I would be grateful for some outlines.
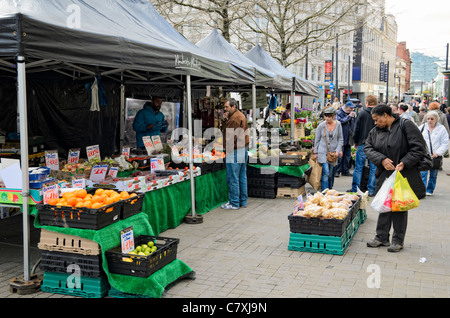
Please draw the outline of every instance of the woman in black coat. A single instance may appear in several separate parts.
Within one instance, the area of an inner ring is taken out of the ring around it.
[[[375,192],[377,193],[386,179],[396,170],[400,171],[408,181],[413,191],[419,199],[425,197],[426,189],[417,166],[424,154],[426,147],[425,141],[417,126],[411,120],[405,119],[400,119],[397,114],[392,114],[391,108],[385,104],[380,104],[372,109],[372,118],[374,119],[376,127],[371,130],[367,138],[364,151],[367,157],[373,164],[377,166],[376,175],[376,188]],[[375,239],[367,243],[368,247],[389,246],[388,252],[399,252],[403,247],[406,232],[408,212],[392,212],[380,213],[378,218]],[[389,232],[392,224],[393,227],[392,244],[389,243]]]

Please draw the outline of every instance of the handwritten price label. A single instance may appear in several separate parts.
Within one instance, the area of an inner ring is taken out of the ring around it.
[[[90,180],[95,182],[104,181],[106,176],[107,170],[108,172],[109,165],[105,164],[106,165],[94,165],[91,171]]]
[[[86,147],[86,151],[87,155],[89,161],[96,158],[99,162],[101,159],[99,145],[92,145],[94,146],[90,146]]]
[[[111,176],[112,178],[116,178],[118,173],[119,169],[118,167],[110,167],[108,172],[108,176]]]
[[[77,164],[79,161],[80,153],[80,149],[71,149],[68,154],[68,158],[67,162],[70,164]]]
[[[158,159],[156,158],[151,158],[151,164],[150,162],[151,170],[152,172],[156,170],[159,170]]]
[[[59,170],[59,161],[57,149],[52,151],[46,151],[45,154],[46,166],[52,170]]]
[[[154,135],[156,136],[152,136],[152,139],[153,145],[156,150],[156,151],[160,151],[164,149],[163,148],[161,140],[159,135]]]
[[[128,158],[130,157],[130,148],[128,145],[127,147],[123,147],[122,151],[122,155],[123,155]]]
[[[78,188],[85,189],[86,187],[86,183],[84,178],[80,178],[82,179],[73,179],[72,182],[72,187],[74,188]]]
[[[43,203],[46,204],[48,203],[50,199],[57,198],[59,197],[59,192],[57,184],[54,184],[43,188]]]
[[[130,227],[125,229],[121,231],[121,241],[122,253],[126,254],[134,250],[134,237],[133,230],[132,226]]]
[[[144,136],[142,137],[144,144],[144,145],[146,149],[149,156],[153,153],[154,149],[155,150],[150,136]]]

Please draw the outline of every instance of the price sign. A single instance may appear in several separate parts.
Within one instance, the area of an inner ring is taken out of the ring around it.
[[[144,144],[144,145],[146,149],[149,156],[152,154],[155,149],[154,148],[153,143],[150,136],[144,136],[142,137]]]
[[[111,178],[116,178],[119,170],[119,167],[110,167],[108,172],[108,176],[113,177]]]
[[[88,159],[88,161],[92,161],[91,160],[96,158],[99,162],[101,159],[99,147],[99,145],[92,145],[94,146],[90,146],[86,147],[86,151]]]
[[[159,170],[158,159],[156,158],[151,158],[151,164],[150,162],[151,170],[152,172],[156,170]]]
[[[163,146],[159,135],[154,135],[156,136],[152,136],[152,139],[153,145],[156,150],[157,151],[161,151],[163,150]]]
[[[68,164],[75,164],[79,162],[80,153],[80,149],[70,149],[68,154],[68,158],[67,160]]]
[[[109,166],[108,164],[102,164],[98,165],[94,165],[91,172],[90,179],[90,180],[95,182],[104,181],[108,170]]]
[[[121,243],[122,253],[126,254],[134,250],[134,239],[133,228],[132,226],[130,227],[120,231],[121,237]]]
[[[52,185],[50,185],[43,188],[43,203],[46,204],[48,203],[50,199],[59,197],[59,192],[57,183]]]
[[[53,150],[51,151],[45,151],[45,154],[46,166],[52,170],[59,170],[59,161],[58,154],[57,150]]]
[[[85,189],[86,187],[86,180],[83,178],[79,178],[81,179],[73,179],[72,182],[72,188],[78,188]]]
[[[163,171],[165,170],[164,159],[159,157],[157,159],[158,166],[158,170]]]
[[[130,157],[130,147],[128,146],[124,147],[123,147],[122,151],[122,155],[123,155],[128,158]]]

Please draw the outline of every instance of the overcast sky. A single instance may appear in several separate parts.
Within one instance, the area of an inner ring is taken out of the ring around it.
[[[407,48],[412,52],[420,52],[427,55],[436,56],[445,59],[446,55],[446,46],[450,41],[450,0],[386,0],[386,12],[393,14],[396,18],[398,29],[398,41],[406,41]]]

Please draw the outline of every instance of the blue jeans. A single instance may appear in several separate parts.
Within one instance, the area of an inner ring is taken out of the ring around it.
[[[428,175],[428,171],[421,171],[421,176],[424,183],[426,187],[426,192],[431,194],[433,193],[436,186],[436,182],[438,173],[438,170],[431,170],[429,171],[429,175],[428,184],[427,181]]]
[[[228,191],[229,201],[232,206],[238,207],[247,205],[248,196],[247,179],[247,167],[248,153],[246,148],[244,148],[235,150],[231,153],[227,154],[226,159],[226,178],[228,186]]]
[[[321,186],[322,190],[328,189],[332,189],[333,188],[335,175],[334,174],[334,166],[328,163],[323,163],[322,165],[322,169]]]
[[[361,145],[357,147],[355,159],[355,168],[353,172],[352,192],[356,192],[358,187],[359,187],[361,182],[363,170],[364,165],[367,158],[365,152],[364,154],[364,149],[365,145]],[[369,168],[370,166],[368,184],[367,186],[369,194],[375,194],[376,180],[375,174],[376,166],[369,161]]]

